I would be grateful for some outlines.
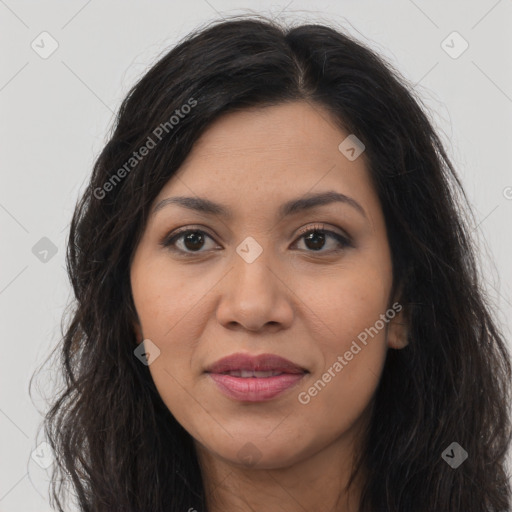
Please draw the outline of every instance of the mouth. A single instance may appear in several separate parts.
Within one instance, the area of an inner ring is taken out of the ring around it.
[[[206,373],[226,374],[230,374],[237,377],[246,378],[254,377],[259,378],[264,378],[284,373],[293,374],[306,373],[307,369],[289,360],[274,354],[262,354],[255,356],[242,353],[237,353],[223,358],[214,363],[206,369]]]
[[[301,366],[277,355],[271,354],[263,354],[255,356],[240,353],[229,356],[218,361],[209,367],[206,372],[216,385],[218,390],[228,397],[237,401],[256,402],[271,400],[299,383],[309,371]]]
[[[288,372],[275,371],[271,370],[269,371],[233,370],[231,371],[221,372],[220,375],[230,375],[235,377],[244,378],[266,378],[281,375]]]

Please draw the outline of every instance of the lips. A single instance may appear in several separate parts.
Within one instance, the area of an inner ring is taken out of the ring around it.
[[[238,377],[245,378],[255,377],[262,378],[274,376],[285,373],[288,374],[298,374],[307,373],[307,370],[303,368],[299,365],[279,356],[272,354],[263,354],[256,356],[252,356],[247,354],[239,353],[225,357],[219,360],[206,369],[206,373],[227,374]]]
[[[288,390],[298,385],[305,376],[309,372],[301,366],[279,356],[271,354],[264,354],[253,356],[239,353],[231,355],[216,362],[207,369],[206,373],[216,385],[218,390],[230,399],[243,402],[263,402],[276,398]]]

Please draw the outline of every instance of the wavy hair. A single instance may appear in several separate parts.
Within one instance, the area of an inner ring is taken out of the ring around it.
[[[414,88],[387,61],[337,28],[318,23],[287,27],[262,16],[237,16],[198,28],[161,57],[136,83],[121,104],[107,142],[96,161],[88,183],[74,210],[67,243],[66,265],[74,295],[70,314],[55,352],[65,380],[44,417],[44,429],[55,456],[50,499],[62,512],[67,490],[71,490],[82,512],[182,512],[189,509],[207,511],[203,478],[190,434],[177,422],[160,397],[148,369],[134,356],[136,312],[131,292],[129,272],[133,255],[145,227],[149,207],[166,182],[172,178],[200,136],[216,118],[226,113],[302,100],[329,110],[341,128],[363,141],[370,174],[384,214],[393,261],[393,290],[401,290],[401,300],[409,319],[408,347],[389,351],[376,393],[371,419],[353,476],[364,468],[366,476],[359,511],[364,512],[499,512],[511,510],[511,490],[505,463],[510,444],[511,361],[507,346],[482,283],[475,243],[471,240],[469,204],[455,170]],[[459,443],[470,456],[454,470],[440,456],[453,441]],[[147,143],[149,136],[156,144],[141,161],[132,162],[133,152]],[[195,103],[176,123],[168,121],[184,108]]]

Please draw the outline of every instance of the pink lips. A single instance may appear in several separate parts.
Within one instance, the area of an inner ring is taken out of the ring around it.
[[[223,394],[235,400],[254,402],[270,400],[299,382],[308,371],[284,358],[271,354],[263,354],[256,356],[251,356],[247,354],[238,353],[224,358],[211,365],[206,371],[210,376]],[[260,376],[246,377],[230,375],[225,372],[243,372],[272,372],[281,374],[273,376]]]

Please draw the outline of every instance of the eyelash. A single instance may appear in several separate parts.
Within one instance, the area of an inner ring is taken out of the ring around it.
[[[183,251],[185,250],[175,248],[175,242],[186,234],[193,233],[199,233],[213,239],[208,233],[203,230],[189,227],[185,227],[166,236],[160,243],[160,244],[171,251],[180,253],[187,258],[207,251]],[[323,228],[323,226],[314,226],[314,227],[306,229],[300,232],[295,244],[300,239],[311,233],[323,233],[335,239],[340,244],[341,248],[327,251],[319,250],[320,251],[309,250],[305,252],[330,254],[341,251],[349,247],[353,247],[351,240],[347,237],[335,232]]]

